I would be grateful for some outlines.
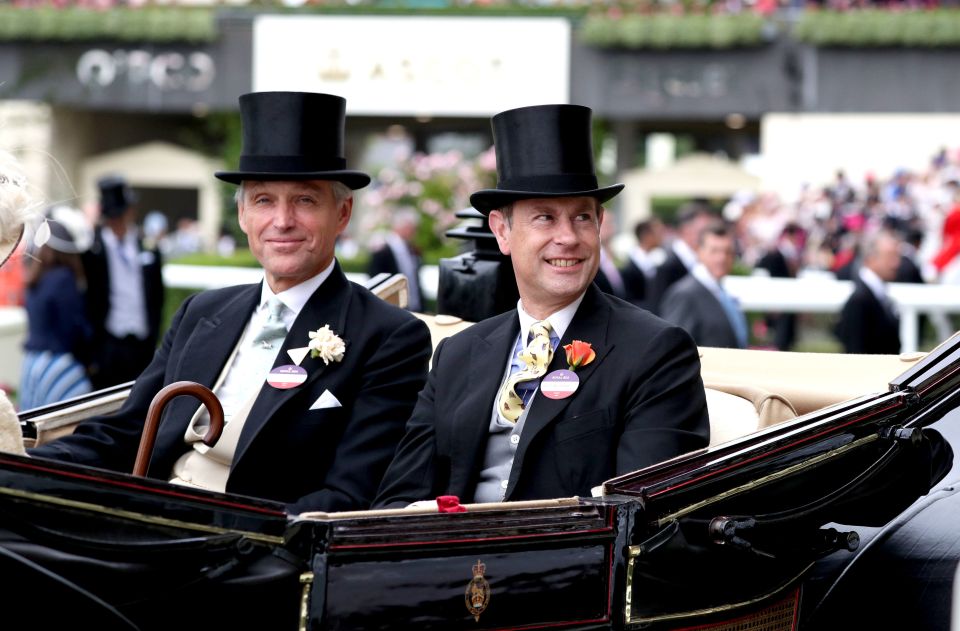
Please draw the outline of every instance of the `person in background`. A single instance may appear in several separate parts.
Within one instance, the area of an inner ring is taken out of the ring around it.
[[[594,282],[602,291],[621,299],[626,299],[626,290],[625,285],[611,250],[611,243],[617,232],[617,224],[616,219],[612,213],[604,213],[600,230],[600,256],[599,267]]]
[[[28,323],[19,393],[19,409],[26,410],[84,394],[92,390],[84,364],[88,354],[92,329],[86,318],[84,295],[86,281],[79,255],[90,245],[90,233],[85,231],[72,234],[70,228],[83,231],[85,219],[80,211],[64,207],[56,207],[48,211],[45,224],[49,230],[49,236],[44,244],[28,253],[25,279],[26,287],[26,310]]]
[[[656,276],[648,289],[647,300],[654,311],[659,313],[662,300],[670,286],[686,276],[696,265],[698,261],[697,256],[698,240],[703,229],[717,219],[715,215],[705,203],[698,201],[693,201],[686,204],[679,209],[676,219],[674,239],[668,245],[666,259],[657,269]]]
[[[95,390],[134,380],[150,362],[157,343],[164,297],[161,256],[158,249],[144,249],[136,224],[135,196],[124,178],[117,176],[107,176],[99,179],[101,224],[95,228],[93,245],[82,257],[87,283],[87,311],[93,331],[90,377]]]
[[[664,296],[661,308],[662,318],[685,329],[694,339],[699,346],[735,348],[746,348],[748,344],[748,328],[746,319],[737,302],[723,287],[723,279],[731,272],[735,258],[735,244],[732,230],[725,223],[717,222],[705,228],[701,233],[697,253],[699,262],[688,276],[675,283]]]
[[[790,223],[785,226],[774,247],[770,248],[757,262],[756,268],[766,271],[771,278],[796,278],[802,263],[802,254],[804,250],[804,233],[800,226],[794,223]],[[790,350],[796,340],[796,314],[790,313],[771,313],[766,315],[767,325],[773,330],[774,346],[779,350]]]
[[[663,238],[664,227],[661,221],[655,217],[636,223],[634,230],[637,243],[630,253],[627,261],[620,271],[625,287],[626,299],[636,305],[646,309],[651,309],[648,294],[656,276],[657,265],[663,254],[660,248]]]
[[[899,317],[897,310],[887,291],[887,284],[895,278],[901,259],[899,238],[890,231],[880,231],[867,237],[862,244],[863,260],[854,280],[854,290],[843,306],[835,332],[847,353],[870,354],[896,354],[900,352]]]
[[[367,272],[371,278],[381,273],[397,274],[402,273],[408,280],[408,310],[419,312],[423,310],[424,302],[419,280],[419,273],[421,265],[421,258],[418,250],[413,242],[419,223],[419,216],[414,208],[404,207],[396,210],[392,216],[392,229],[385,237],[384,245],[372,253]]]

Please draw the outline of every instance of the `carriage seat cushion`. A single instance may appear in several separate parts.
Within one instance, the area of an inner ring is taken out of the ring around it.
[[[706,382],[705,387],[711,431],[710,445],[716,445],[796,417],[797,413],[790,401],[779,395],[754,386],[719,382]]]

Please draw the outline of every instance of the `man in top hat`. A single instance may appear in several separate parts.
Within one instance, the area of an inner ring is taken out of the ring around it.
[[[135,195],[124,178],[111,175],[99,179],[101,222],[95,229],[92,247],[81,257],[87,282],[86,300],[88,317],[93,330],[90,376],[94,389],[100,389],[133,380],[149,364],[157,345],[164,296],[161,255],[157,249],[145,249],[136,224]]]
[[[138,379],[127,402],[117,414],[84,422],[72,435],[32,451],[36,455],[131,471],[147,408],[158,389],[183,379],[209,386],[222,401],[226,423],[219,441],[211,449],[199,442],[209,420],[194,398],[178,397],[168,405],[158,431],[148,475],[184,485],[285,501],[290,513],[368,508],[426,377],[431,346],[428,328],[411,314],[384,302],[363,288],[348,281],[334,257],[335,242],[351,218],[354,191],[370,183],[366,173],[347,170],[343,150],[345,99],[333,95],[291,92],[250,93],[240,97],[243,148],[238,171],[217,172],[218,179],[237,184],[238,221],[264,270],[265,282],[201,292],[185,300],[151,363]]]
[[[594,169],[589,108],[575,105],[544,105],[504,111],[492,119],[499,187],[473,193],[472,206],[487,215],[501,251],[511,257],[520,297],[516,310],[482,321],[440,343],[434,353],[432,369],[374,506],[396,506],[449,494],[469,503],[591,495],[591,489],[610,478],[707,445],[709,428],[697,349],[687,333],[630,304],[602,292],[592,283],[599,265],[602,204],[620,192],[622,184],[599,188]]]

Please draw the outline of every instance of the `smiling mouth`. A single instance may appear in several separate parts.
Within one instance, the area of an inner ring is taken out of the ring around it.
[[[583,259],[548,259],[547,262],[551,265],[557,267],[570,267],[579,264]]]

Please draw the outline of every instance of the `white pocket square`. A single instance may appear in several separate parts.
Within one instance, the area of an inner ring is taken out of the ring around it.
[[[310,406],[309,410],[316,410],[342,407],[342,405],[338,399],[328,390],[325,390],[316,401]]]

